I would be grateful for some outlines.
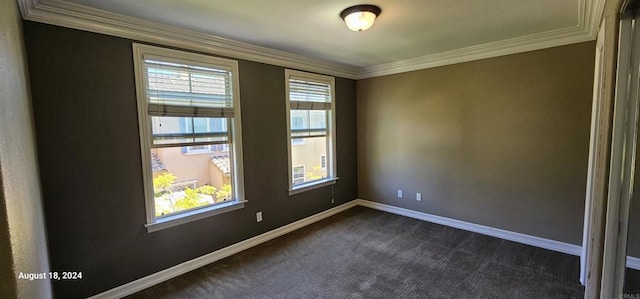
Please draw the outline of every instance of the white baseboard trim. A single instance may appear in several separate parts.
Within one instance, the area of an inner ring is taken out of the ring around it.
[[[464,230],[516,242],[541,248],[573,255],[580,256],[581,252],[581,246],[519,233],[486,226],[463,221],[411,210],[361,199],[356,200],[358,205],[399,215],[421,220]],[[627,267],[633,269],[640,270],[640,258],[627,256]]]
[[[188,272],[268,241],[344,211],[356,206],[361,206],[412,218],[451,227],[495,237],[524,244],[573,255],[579,256],[581,252],[581,246],[571,244],[523,234],[458,220],[379,203],[361,199],[357,199],[292,223],[205,255],[174,266],[93,296],[89,299],[116,298],[121,298],[132,294]],[[627,267],[640,271],[640,258],[634,257],[627,257]]]
[[[144,277],[88,298],[94,299],[111,298],[121,298],[135,293],[152,286],[209,264],[255,246],[329,217],[356,206],[357,202],[355,200],[349,202],[281,227],[210,253]]]
[[[632,269],[639,270],[640,270],[640,258],[636,257],[627,256],[627,267]]]
[[[391,213],[421,220],[468,231],[482,234],[524,244],[564,253],[579,256],[581,252],[581,246],[571,244],[509,231],[486,226],[463,221],[411,210],[361,199],[357,199],[359,205]]]

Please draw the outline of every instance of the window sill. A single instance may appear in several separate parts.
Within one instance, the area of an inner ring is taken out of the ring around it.
[[[329,178],[315,181],[304,184],[298,185],[294,187],[292,187],[289,191],[289,195],[292,195],[319,188],[335,184],[337,182],[336,181],[340,178],[337,177],[333,178]]]
[[[146,224],[147,232],[149,233],[164,229],[205,218],[239,209],[244,208],[244,204],[248,201],[232,201],[186,212],[157,219],[154,223]]]

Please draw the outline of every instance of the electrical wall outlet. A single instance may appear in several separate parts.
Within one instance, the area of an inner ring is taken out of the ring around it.
[[[397,192],[397,196],[398,198],[402,198],[403,196],[403,191],[400,189],[398,189]]]
[[[422,199],[422,194],[420,193],[416,193],[416,199],[417,201],[421,201]]]
[[[257,222],[261,222],[263,219],[263,217],[262,212],[257,212],[256,214],[256,218]]]
[[[335,204],[335,200],[333,197],[331,200],[332,205],[334,202]]]

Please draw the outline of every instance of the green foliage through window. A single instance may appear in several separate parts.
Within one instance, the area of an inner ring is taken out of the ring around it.
[[[176,176],[168,172],[157,176],[153,179],[153,183],[155,200],[156,216],[161,216],[181,211],[188,210],[213,204],[225,201],[231,199],[232,195],[232,189],[230,184],[223,184],[219,191],[215,186],[205,185],[194,189],[186,187],[182,190],[174,190]]]

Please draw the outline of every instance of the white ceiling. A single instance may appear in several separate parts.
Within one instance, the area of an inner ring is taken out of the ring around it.
[[[353,78],[364,78],[545,48],[590,40],[594,39],[605,0],[327,0],[18,0],[25,19],[118,36],[290,67]],[[351,32],[338,15],[343,9],[355,4],[376,4],[383,10],[371,29],[363,32]]]

